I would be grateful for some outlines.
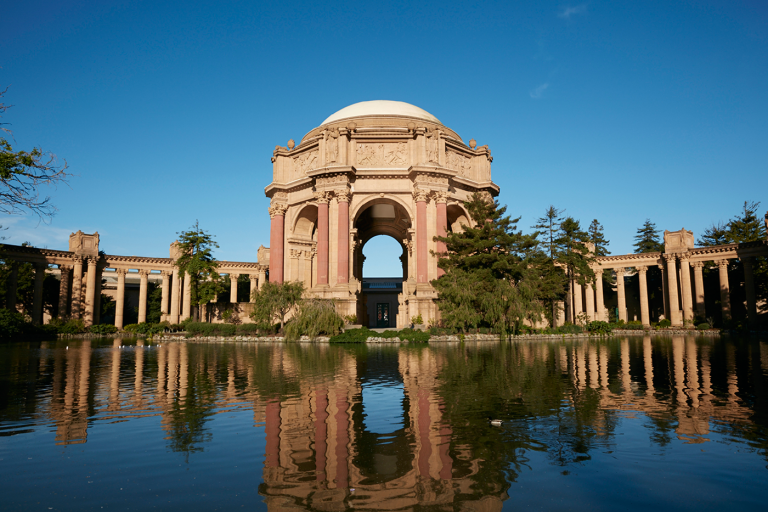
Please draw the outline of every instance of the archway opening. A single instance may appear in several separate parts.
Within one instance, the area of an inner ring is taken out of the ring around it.
[[[363,270],[362,289],[366,315],[364,324],[371,328],[392,328],[397,326],[397,316],[399,308],[399,296],[402,292],[402,283],[407,277],[407,260],[404,256],[405,252],[401,243],[389,235],[376,235],[366,241],[362,249]]]

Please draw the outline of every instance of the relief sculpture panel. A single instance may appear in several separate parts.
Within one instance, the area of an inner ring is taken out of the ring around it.
[[[359,143],[357,146],[357,163],[359,167],[406,167],[408,164],[408,148],[407,143]]]
[[[452,169],[454,169],[458,172],[460,176],[469,178],[471,173],[471,162],[470,158],[452,151],[446,151],[447,166]]]
[[[299,155],[295,159],[295,169],[299,175],[304,175],[317,166],[318,162],[318,150],[316,149],[311,151],[305,152]]]

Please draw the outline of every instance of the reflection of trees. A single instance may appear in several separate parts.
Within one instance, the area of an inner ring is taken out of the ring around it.
[[[211,440],[213,436],[206,427],[206,423],[214,413],[213,411],[216,406],[216,395],[214,383],[210,380],[208,374],[203,372],[194,372],[191,377],[185,396],[171,402],[171,406],[167,412],[167,420],[169,447],[175,452],[184,452],[188,455],[195,452],[203,451],[202,444]]]

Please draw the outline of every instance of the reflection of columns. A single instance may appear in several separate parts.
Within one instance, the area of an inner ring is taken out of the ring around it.
[[[595,269],[596,279],[595,287],[596,297],[596,319],[602,321],[607,321],[606,313],[605,309],[603,289],[603,268]]]
[[[681,326],[683,322],[680,314],[679,305],[677,285],[676,255],[664,255],[667,262],[667,275],[668,293],[667,295],[669,299],[668,304],[670,315],[671,324],[674,326]]]
[[[87,327],[93,324],[94,316],[95,298],[97,271],[97,257],[88,257],[88,264],[86,286],[85,313],[84,318],[84,322]]]
[[[595,309],[594,292],[593,287],[591,282],[587,282],[585,285],[585,299],[586,313],[591,321],[597,320],[595,313]]]
[[[266,442],[266,464],[267,468],[275,469],[279,467],[279,459],[281,420],[280,410],[281,410],[280,402],[276,399],[271,399],[266,406],[266,420],[265,424]]]
[[[59,295],[58,318],[67,318],[67,309],[69,301],[69,296],[70,286],[69,284],[72,271],[71,267],[59,264],[60,274],[60,286]],[[14,295],[15,293],[15,285],[14,287]]]
[[[254,301],[255,303],[254,295],[258,290],[258,277],[254,275],[249,275],[250,286],[249,293],[249,302],[253,303]]]
[[[115,321],[115,326],[120,329],[124,327],[125,279],[127,269],[116,268],[117,280],[116,300]]]
[[[427,230],[426,209],[427,191],[418,189],[414,189],[414,195],[417,208],[417,245],[416,249],[417,255],[417,283],[428,283],[427,252]]]
[[[647,275],[647,266],[638,266],[637,269],[639,277],[640,309],[641,307],[641,321],[644,326],[650,326],[649,309],[646,273]]]
[[[16,308],[18,274],[18,261],[10,261],[11,269],[9,277],[7,281],[6,300],[6,308],[15,312]]]
[[[171,288],[171,304],[169,320],[171,324],[179,324],[179,270],[175,266],[172,271]]]
[[[336,390],[336,412],[335,416],[336,424],[336,444],[335,449],[336,471],[336,489],[344,489],[348,488],[348,462],[349,455],[348,451],[349,439],[349,418],[348,414],[349,406],[347,392],[347,388],[340,388]]]
[[[691,404],[693,408],[699,408],[699,396],[701,393],[699,389],[698,372],[698,358],[696,340],[692,337],[688,337],[686,340],[686,352],[687,386],[688,394],[691,400]]]
[[[170,281],[171,272],[166,270],[161,271],[162,279],[162,285],[161,308],[161,314],[167,315],[169,312],[169,308],[168,301],[169,297]]]
[[[327,426],[326,421],[328,417],[328,401],[327,390],[321,388],[316,391],[315,435],[315,451],[316,481],[321,482],[326,479],[326,463],[327,457],[326,453],[327,447]]]
[[[148,277],[149,271],[141,268],[138,272],[140,277],[139,303],[138,306],[138,323],[146,323],[147,303],[147,299]]]
[[[672,340],[673,362],[674,385],[677,392],[677,403],[678,407],[682,407],[687,406],[687,399],[684,375],[683,360],[684,362],[684,338],[681,336],[673,336]]]
[[[681,278],[681,286],[683,302],[683,313],[685,322],[693,322],[693,305],[691,289],[690,269],[689,260],[689,254],[683,254],[680,256]]]
[[[438,192],[436,196],[436,222],[437,220],[436,232],[438,237],[446,237],[447,233],[447,207],[446,205],[448,194],[447,192]],[[436,244],[436,253],[445,253],[447,250],[445,242],[438,241]],[[444,270],[438,267],[437,272],[438,277],[444,275]]]
[[[82,310],[81,302],[82,296],[82,277],[83,261],[81,256],[75,256],[73,260],[74,261],[73,272],[71,298],[71,317],[75,319],[81,318]]]
[[[276,283],[283,283],[284,240],[284,217],[287,207],[286,205],[276,204],[269,208],[271,220],[270,241],[270,281]]]
[[[702,318],[706,317],[705,305],[705,301],[702,270],[703,266],[702,262],[698,261],[692,263],[694,270],[695,298],[695,306],[696,314]]]
[[[643,340],[643,353],[645,374],[646,386],[646,394],[651,397],[655,391],[653,383],[653,373],[652,350],[652,344],[650,336],[645,336]]]
[[[349,243],[350,239],[349,232],[349,202],[350,196],[349,192],[345,190],[336,191],[336,195],[338,203],[338,220],[337,273],[337,284],[346,284],[349,280]]]
[[[618,309],[618,319],[626,322],[627,320],[626,302],[625,289],[624,276],[626,268],[622,267],[614,269],[616,274],[617,287]]]
[[[33,303],[32,314],[32,323],[40,325],[43,319],[43,286],[45,275],[45,271],[48,266],[44,263],[36,263],[34,266],[35,270]]]
[[[318,286],[328,285],[329,261],[329,215],[328,208],[329,199],[326,193],[320,193],[316,196],[318,211],[318,240],[317,244],[318,256],[318,277],[317,282]]]
[[[230,303],[238,303],[237,290],[237,282],[239,278],[239,274],[229,273],[230,283]]]
[[[744,270],[744,282],[747,306],[748,322],[754,326],[757,320],[756,301],[754,281],[753,270],[753,257],[746,257],[742,258],[742,262]]]
[[[720,292],[722,312],[723,321],[730,319],[731,315],[729,286],[728,275],[728,259],[724,259],[717,261],[719,268],[719,272]]]

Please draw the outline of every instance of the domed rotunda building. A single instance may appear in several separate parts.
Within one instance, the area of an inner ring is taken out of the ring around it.
[[[260,250],[260,263],[268,259],[270,282],[302,281],[313,297],[335,299],[341,315],[356,314],[360,323],[369,326],[366,293],[362,286],[363,246],[375,235],[389,235],[402,246],[402,288],[394,314],[397,328],[408,325],[411,318],[420,314],[425,323],[440,318],[435,304],[436,294],[430,282],[442,274],[433,255],[446,249],[432,239],[469,223],[463,204],[474,191],[496,196],[500,188],[491,181],[491,152],[487,146],[476,147],[474,139],[467,145],[457,133],[442,124],[435,116],[411,104],[395,101],[367,101],[354,104],[339,110],[305,135],[297,146],[292,139],[287,147],[277,146],[273,154],[273,180],[264,191],[270,199],[271,232],[269,253]]]

